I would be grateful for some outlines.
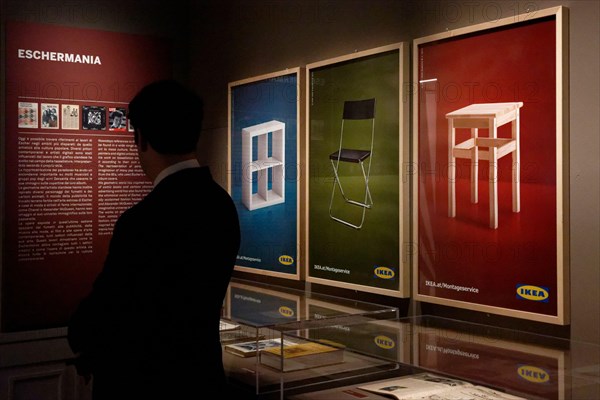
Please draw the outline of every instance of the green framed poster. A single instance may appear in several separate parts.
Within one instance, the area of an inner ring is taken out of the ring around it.
[[[409,243],[408,180],[403,175],[403,165],[408,164],[408,96],[403,96],[403,88],[408,88],[408,51],[406,43],[398,43],[310,64],[306,68],[306,119],[307,133],[306,192],[308,198],[306,240],[306,281],[398,297],[408,297]]]

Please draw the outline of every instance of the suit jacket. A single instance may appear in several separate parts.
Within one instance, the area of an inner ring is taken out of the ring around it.
[[[103,269],[95,281],[92,291],[81,303],[72,318],[68,330],[69,343],[74,352],[81,354],[80,367],[93,373],[95,398],[127,398],[128,389],[138,398],[143,398],[140,390],[155,394],[177,388],[183,393],[191,387],[197,390],[207,383],[212,387],[224,381],[219,330],[220,311],[239,248],[240,236],[238,217],[232,199],[212,178],[207,167],[182,170],[166,177],[140,202],[122,214],[116,223]]]

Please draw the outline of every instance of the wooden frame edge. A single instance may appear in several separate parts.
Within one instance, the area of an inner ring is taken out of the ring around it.
[[[441,298],[420,294],[416,294],[412,297],[417,301],[419,301],[446,306],[455,307],[467,310],[485,313],[492,313],[498,315],[529,320],[534,321],[548,323],[558,325],[564,325],[560,316],[556,316],[541,314],[525,311],[514,310],[512,309],[468,302],[457,300]]]
[[[557,246],[558,280],[563,285],[558,285],[563,294],[559,298],[559,313],[562,312],[564,325],[570,324],[570,220],[570,185],[569,178],[570,174],[569,147],[569,114],[570,105],[569,100],[569,15],[567,7],[559,7],[556,14],[556,44],[557,48],[556,59],[557,72],[556,77],[557,92],[556,97],[557,155],[557,181],[561,180],[557,184],[557,222],[561,228],[557,230]]]
[[[316,278],[311,276],[307,276],[306,280],[307,282],[336,287],[337,288],[349,289],[364,292],[388,296],[388,297],[403,298],[398,291],[390,289],[384,289],[357,284],[335,281],[330,280],[321,278]],[[332,284],[333,281],[336,284]]]
[[[502,18],[492,22],[485,22],[460,28],[430,35],[424,37],[418,38],[413,41],[415,45],[451,38],[467,34],[511,25],[523,22],[534,21],[534,20],[550,16],[557,15],[567,8],[563,6],[557,6],[544,9],[536,10],[530,13],[523,13],[508,17]]]

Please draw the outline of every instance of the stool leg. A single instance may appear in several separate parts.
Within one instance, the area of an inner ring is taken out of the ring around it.
[[[475,142],[475,146],[471,150],[471,203],[478,203],[478,162],[479,164],[478,151],[477,141],[478,135],[478,129],[474,127],[471,131],[471,135]]]
[[[513,204],[512,209],[514,213],[520,212],[520,118],[519,111],[517,108],[516,115],[516,119],[512,123],[512,137],[515,142],[516,147],[514,152],[512,153],[513,169],[512,186]]]
[[[498,203],[497,183],[498,176],[497,149],[494,145],[489,148],[489,189],[490,223],[490,229],[497,229],[498,225]],[[489,122],[489,136],[494,139],[497,137],[497,128],[495,119],[491,118]]]
[[[449,118],[448,123],[448,214],[450,218],[454,218],[456,214],[456,198],[455,189],[456,167],[456,161],[453,155],[453,149],[455,145],[455,131],[452,118]]]

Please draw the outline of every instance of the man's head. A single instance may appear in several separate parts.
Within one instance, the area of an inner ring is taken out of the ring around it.
[[[195,151],[202,125],[203,113],[203,103],[201,98],[190,90],[173,80],[162,80],[147,85],[132,99],[129,105],[129,118],[135,132],[135,142],[140,146],[150,145],[157,153],[167,155],[177,155],[188,154]]]

